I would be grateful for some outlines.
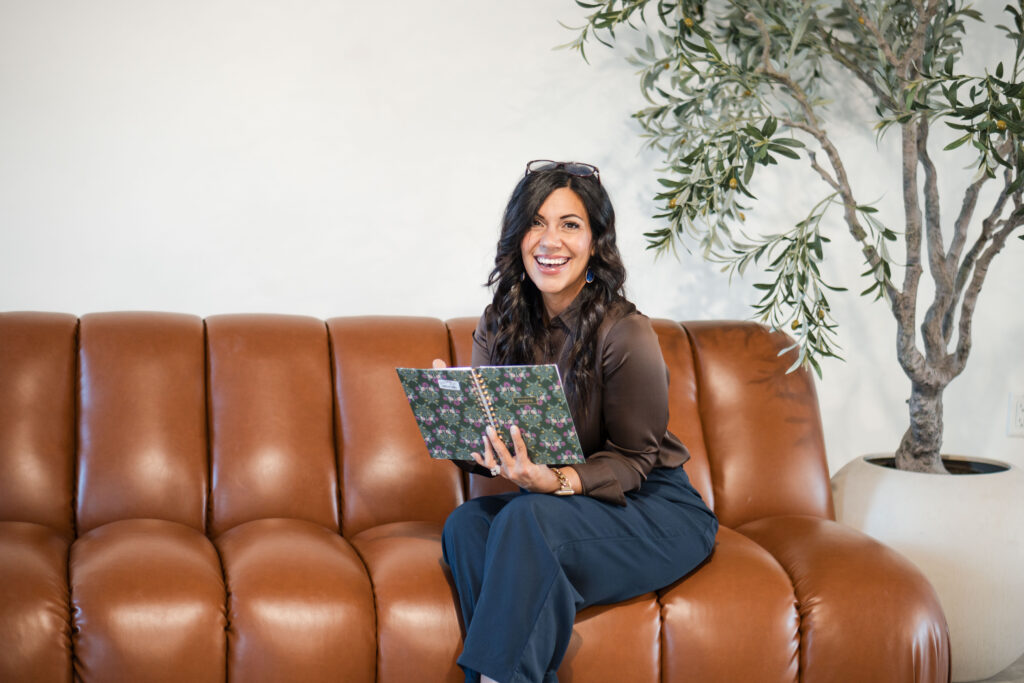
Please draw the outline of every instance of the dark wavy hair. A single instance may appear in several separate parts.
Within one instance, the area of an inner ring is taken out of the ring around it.
[[[552,192],[560,188],[570,188],[583,201],[592,233],[593,251],[588,263],[594,281],[585,285],[579,295],[580,313],[575,329],[568,330],[573,343],[569,356],[565,382],[568,399],[584,415],[596,381],[595,360],[598,328],[611,304],[625,299],[623,289],[626,274],[616,243],[614,210],[608,195],[596,176],[580,177],[558,169],[528,173],[514,188],[505,210],[493,268],[486,284],[493,287],[492,318],[496,324],[493,362],[512,365],[533,363],[538,349],[550,353],[551,340],[544,319],[544,307],[541,293],[526,274],[521,252],[521,244],[541,206]]]

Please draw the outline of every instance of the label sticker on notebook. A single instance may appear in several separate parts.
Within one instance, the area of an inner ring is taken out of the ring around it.
[[[438,386],[442,389],[453,391],[460,391],[460,385],[458,381],[445,379],[438,379]]]

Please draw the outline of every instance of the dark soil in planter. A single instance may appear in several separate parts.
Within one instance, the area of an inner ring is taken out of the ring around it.
[[[943,463],[949,473],[954,475],[969,474],[987,474],[1007,471],[1009,467],[998,463],[946,458],[942,458]],[[880,466],[895,469],[895,457],[875,457],[866,459],[869,463]]]

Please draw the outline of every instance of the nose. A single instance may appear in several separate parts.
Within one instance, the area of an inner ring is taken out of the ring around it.
[[[547,249],[556,248],[562,245],[561,244],[560,235],[557,226],[553,225],[546,228],[543,232],[540,239],[540,246]]]

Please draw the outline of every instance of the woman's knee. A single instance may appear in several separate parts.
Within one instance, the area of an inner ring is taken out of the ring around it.
[[[518,534],[528,530],[538,532],[546,538],[553,536],[559,537],[566,533],[562,528],[568,521],[569,506],[565,500],[558,497],[541,494],[524,494],[513,499],[500,512],[493,523],[503,529],[515,530]]]
[[[458,547],[468,545],[476,546],[485,543],[493,520],[504,505],[498,501],[486,497],[469,500],[451,512],[445,522],[442,533],[442,542],[444,551],[446,555],[455,551]]]

